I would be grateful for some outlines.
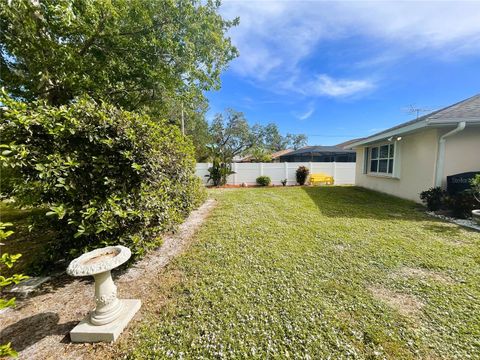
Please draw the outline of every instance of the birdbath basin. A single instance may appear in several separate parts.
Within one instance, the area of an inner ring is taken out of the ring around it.
[[[472,210],[472,216],[473,220],[478,224],[476,225],[480,225],[480,209],[475,209],[477,210]]]
[[[70,332],[70,337],[73,342],[82,342],[115,341],[116,339],[141,306],[140,300],[126,299],[117,299],[117,288],[114,283],[111,275],[111,271],[127,261],[131,256],[131,251],[127,248],[123,246],[110,246],[103,248],[97,249],[82,255],[71,262],[67,269],[67,273],[72,276],[93,276],[95,281],[95,299],[96,307],[87,317]]]

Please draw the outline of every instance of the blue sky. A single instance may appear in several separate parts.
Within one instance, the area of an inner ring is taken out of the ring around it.
[[[222,76],[222,90],[206,94],[210,101],[209,118],[228,107],[244,112],[250,123],[277,123],[282,133],[306,133],[310,144],[330,145],[357,137],[365,136],[415,117],[406,110],[410,105],[425,109],[438,109],[480,92],[480,2],[414,1],[329,2],[322,1],[224,1],[220,11],[225,18],[240,17],[240,25],[228,33],[241,54]]]

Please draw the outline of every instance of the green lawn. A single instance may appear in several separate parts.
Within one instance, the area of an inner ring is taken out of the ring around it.
[[[289,358],[385,358],[398,359],[421,358],[480,358],[480,234],[427,217],[416,204],[355,187],[294,187],[290,188],[264,188],[210,191],[210,196],[218,199],[219,204],[197,235],[193,246],[173,263],[157,280],[161,282],[173,277],[177,280],[163,288],[161,296],[168,299],[161,308],[146,313],[143,321],[123,346],[132,358]]]

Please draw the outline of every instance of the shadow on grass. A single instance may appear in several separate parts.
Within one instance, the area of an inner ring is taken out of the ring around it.
[[[399,220],[422,221],[426,219],[426,215],[422,213],[423,208],[414,202],[402,199],[393,196],[358,187],[322,186],[324,187],[304,187],[302,188],[315,204],[321,214],[330,217],[341,217],[358,218],[382,220]]]
[[[13,235],[4,240],[0,250],[2,253],[23,254],[11,269],[4,269],[4,275],[11,275],[14,273],[23,273],[31,276],[38,274],[38,271],[33,271],[32,266],[40,260],[46,258],[49,251],[49,247],[55,240],[55,232],[48,226],[48,222],[45,219],[45,209],[18,209],[9,204],[0,201],[0,216],[2,222],[9,222],[14,225],[7,229],[14,231]],[[29,228],[31,224],[36,224],[30,232]]]
[[[427,230],[431,232],[433,232],[439,235],[452,236],[457,236],[461,235],[462,231],[461,232],[462,229],[468,231],[475,231],[467,228],[463,228],[457,225],[449,226],[443,222],[439,222],[439,223],[424,225],[423,227]]]
[[[59,318],[58,314],[51,312],[46,312],[21,319],[17,322],[7,327],[0,332],[0,339],[4,342],[12,342],[12,348],[19,352],[24,350],[40,341],[46,337],[54,335],[65,335],[61,342],[65,342],[69,341],[68,333],[79,321],[73,321],[62,324],[58,324]]]

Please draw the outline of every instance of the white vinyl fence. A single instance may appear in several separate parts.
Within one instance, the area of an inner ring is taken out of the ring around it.
[[[327,162],[286,162],[284,163],[232,163],[232,170],[236,173],[228,176],[227,184],[234,185],[239,185],[243,183],[250,185],[256,185],[256,178],[263,175],[271,178],[272,184],[277,185],[281,185],[282,180],[287,179],[287,184],[292,185],[296,184],[296,171],[299,166],[305,166],[310,169],[310,174],[315,173],[322,173],[334,176],[334,185],[351,184],[355,184],[355,163]],[[213,165],[210,163],[197,163],[196,168],[196,173],[206,184],[208,172],[208,168]]]

